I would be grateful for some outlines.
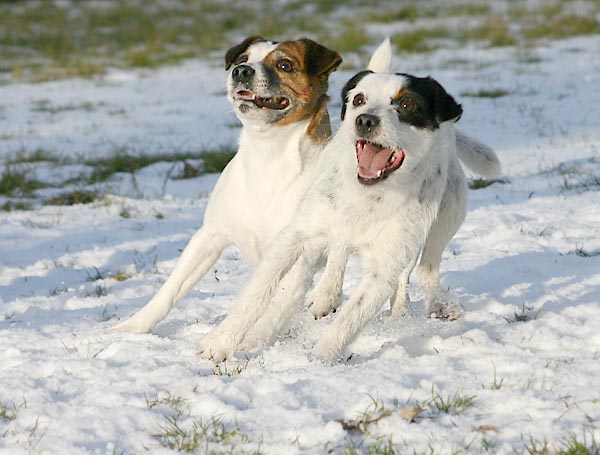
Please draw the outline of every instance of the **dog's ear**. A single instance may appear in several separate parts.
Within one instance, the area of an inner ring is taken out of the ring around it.
[[[250,36],[243,41],[239,44],[231,48],[226,52],[225,59],[225,69],[228,70],[232,66],[239,56],[245,52],[248,48],[248,47],[257,42],[261,41],[265,41],[263,37],[257,36]]]
[[[345,117],[346,112],[346,108],[348,101],[348,92],[355,88],[360,81],[360,80],[373,71],[369,70],[365,70],[358,73],[349,80],[345,85],[342,90],[342,103],[341,120],[343,121]]]
[[[449,94],[446,91],[437,81],[429,77],[427,82],[432,83],[435,103],[434,105],[436,120],[440,123],[448,121],[458,122],[463,112],[461,104],[457,103],[453,97]]]
[[[370,59],[367,69],[374,72],[385,73],[390,73],[392,69],[392,54],[391,43],[389,37],[382,42],[374,52]]]
[[[308,76],[314,76],[325,77],[337,69],[342,62],[341,56],[336,52],[331,50],[308,38],[301,38],[300,40],[304,45],[307,51],[306,54],[306,65]]]

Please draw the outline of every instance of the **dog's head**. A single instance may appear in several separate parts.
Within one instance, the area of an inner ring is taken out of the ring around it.
[[[228,97],[238,118],[244,123],[251,122],[262,124],[289,125],[309,118],[314,115],[326,98],[329,74],[337,69],[342,60],[339,54],[307,38],[283,42],[268,41],[260,37],[250,37],[229,50],[225,55],[226,70],[232,68],[229,75],[227,87]]]
[[[356,151],[358,180],[364,184],[374,184],[388,177],[393,173],[408,174],[415,170],[431,149],[433,144],[439,137],[441,129],[447,130],[446,122],[457,122],[462,113],[462,107],[445,90],[438,82],[429,77],[421,78],[406,74],[389,74],[364,71],[354,76],[345,86],[342,93],[343,100],[341,133],[346,134],[355,145]]]

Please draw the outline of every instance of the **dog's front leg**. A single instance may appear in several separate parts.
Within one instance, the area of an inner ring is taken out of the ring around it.
[[[326,362],[332,362],[340,359],[343,350],[372,318],[382,306],[392,295],[396,284],[389,281],[386,276],[368,270],[349,301],[345,303],[342,309],[320,339],[313,350],[315,356]]]
[[[311,244],[307,242],[304,246],[302,255],[282,280],[271,302],[265,312],[247,334],[241,346],[242,350],[251,349],[272,341],[282,330],[293,313],[302,303],[316,270],[316,265],[322,255],[322,247],[317,244]]]
[[[218,259],[223,249],[228,243],[227,238],[221,233],[203,227],[194,235],[184,250],[173,271],[157,293],[142,309],[126,320],[109,329],[111,331],[118,332],[149,333],[169,312],[172,308],[206,273]]]
[[[403,245],[399,244],[393,249],[386,240],[390,236],[381,235],[382,243],[369,245],[369,248],[362,252],[364,268],[364,274],[357,288],[349,300],[343,306],[341,310],[322,336],[313,350],[315,356],[327,362],[331,362],[340,359],[344,349],[392,296],[397,287],[400,273],[413,263],[420,250],[420,245]],[[391,238],[395,237],[392,232]]]
[[[414,258],[410,263],[401,273],[399,277],[398,286],[391,299],[391,313],[392,317],[397,317],[405,315],[408,310],[409,297],[408,288],[410,276],[416,264],[418,257],[416,254]]]
[[[320,280],[307,297],[308,307],[311,314],[317,319],[321,318],[327,315],[331,312],[335,312],[341,302],[343,283],[346,265],[348,258],[348,250],[346,244],[333,244],[329,251],[325,268]]]
[[[280,233],[269,249],[240,296],[239,301],[232,309],[228,316],[201,341],[199,350],[201,357],[213,360],[217,362],[223,361],[233,354],[248,331],[264,313],[269,303],[280,285],[281,281],[302,256],[306,239],[304,234],[296,230],[286,229]]]

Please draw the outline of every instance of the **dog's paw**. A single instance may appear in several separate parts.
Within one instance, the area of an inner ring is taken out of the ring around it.
[[[246,351],[254,349],[263,346],[271,341],[271,337],[266,334],[266,333],[255,330],[251,330],[245,337],[240,345],[239,349],[242,351]]]
[[[402,296],[398,295],[393,296],[390,302],[391,304],[391,315],[393,318],[397,318],[408,315],[408,302],[410,302],[408,295],[405,292]]]
[[[307,298],[309,312],[310,312],[316,320],[326,316],[331,313],[335,313],[341,302],[341,292],[334,288],[329,288],[325,289],[321,286],[316,286],[309,294]]]
[[[312,349],[312,357],[316,358],[324,363],[329,364],[333,363],[336,359],[336,353],[331,350],[329,346],[321,345],[323,344],[319,343]]]
[[[464,309],[458,302],[457,298],[452,294],[448,292],[442,292],[444,293],[439,293],[433,296],[428,299],[427,310],[428,317],[450,320],[458,320],[464,313]]]
[[[121,332],[126,333],[137,333],[141,334],[146,333],[150,333],[154,327],[153,323],[139,313],[137,313],[129,318],[107,329],[108,332],[117,333]]]
[[[232,357],[236,347],[233,343],[228,342],[225,336],[221,336],[213,331],[200,342],[198,349],[199,356],[204,359],[211,360],[216,363],[220,363]]]
[[[326,333],[317,343],[312,350],[312,357],[316,358],[326,364],[331,364],[336,363],[343,360],[343,349],[338,347],[338,345],[330,340]]]
[[[434,318],[450,320],[456,320],[460,318],[464,313],[464,308],[459,304],[447,304],[439,306],[434,310],[429,312],[429,316]]]

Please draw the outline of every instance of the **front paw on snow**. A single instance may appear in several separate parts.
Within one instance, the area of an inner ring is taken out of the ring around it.
[[[340,303],[340,297],[338,293],[322,293],[316,292],[310,294],[307,298],[309,311],[316,320],[326,316],[331,313],[335,313]]]
[[[199,344],[199,354],[201,358],[211,360],[215,363],[221,363],[232,357],[235,347],[225,342],[221,339],[209,336]]]
[[[313,316],[315,320],[321,319],[321,318],[325,317],[331,313],[335,313],[337,309],[328,305],[322,305],[310,303],[309,306],[309,311]]]
[[[332,344],[328,342],[321,340],[317,344],[312,351],[312,356],[320,360],[324,363],[330,365],[344,360],[342,354],[342,350],[338,349]]]
[[[456,320],[460,318],[464,313],[464,309],[461,305],[456,302],[435,302],[435,304],[429,306],[428,313],[430,318],[434,318],[450,320]]]

